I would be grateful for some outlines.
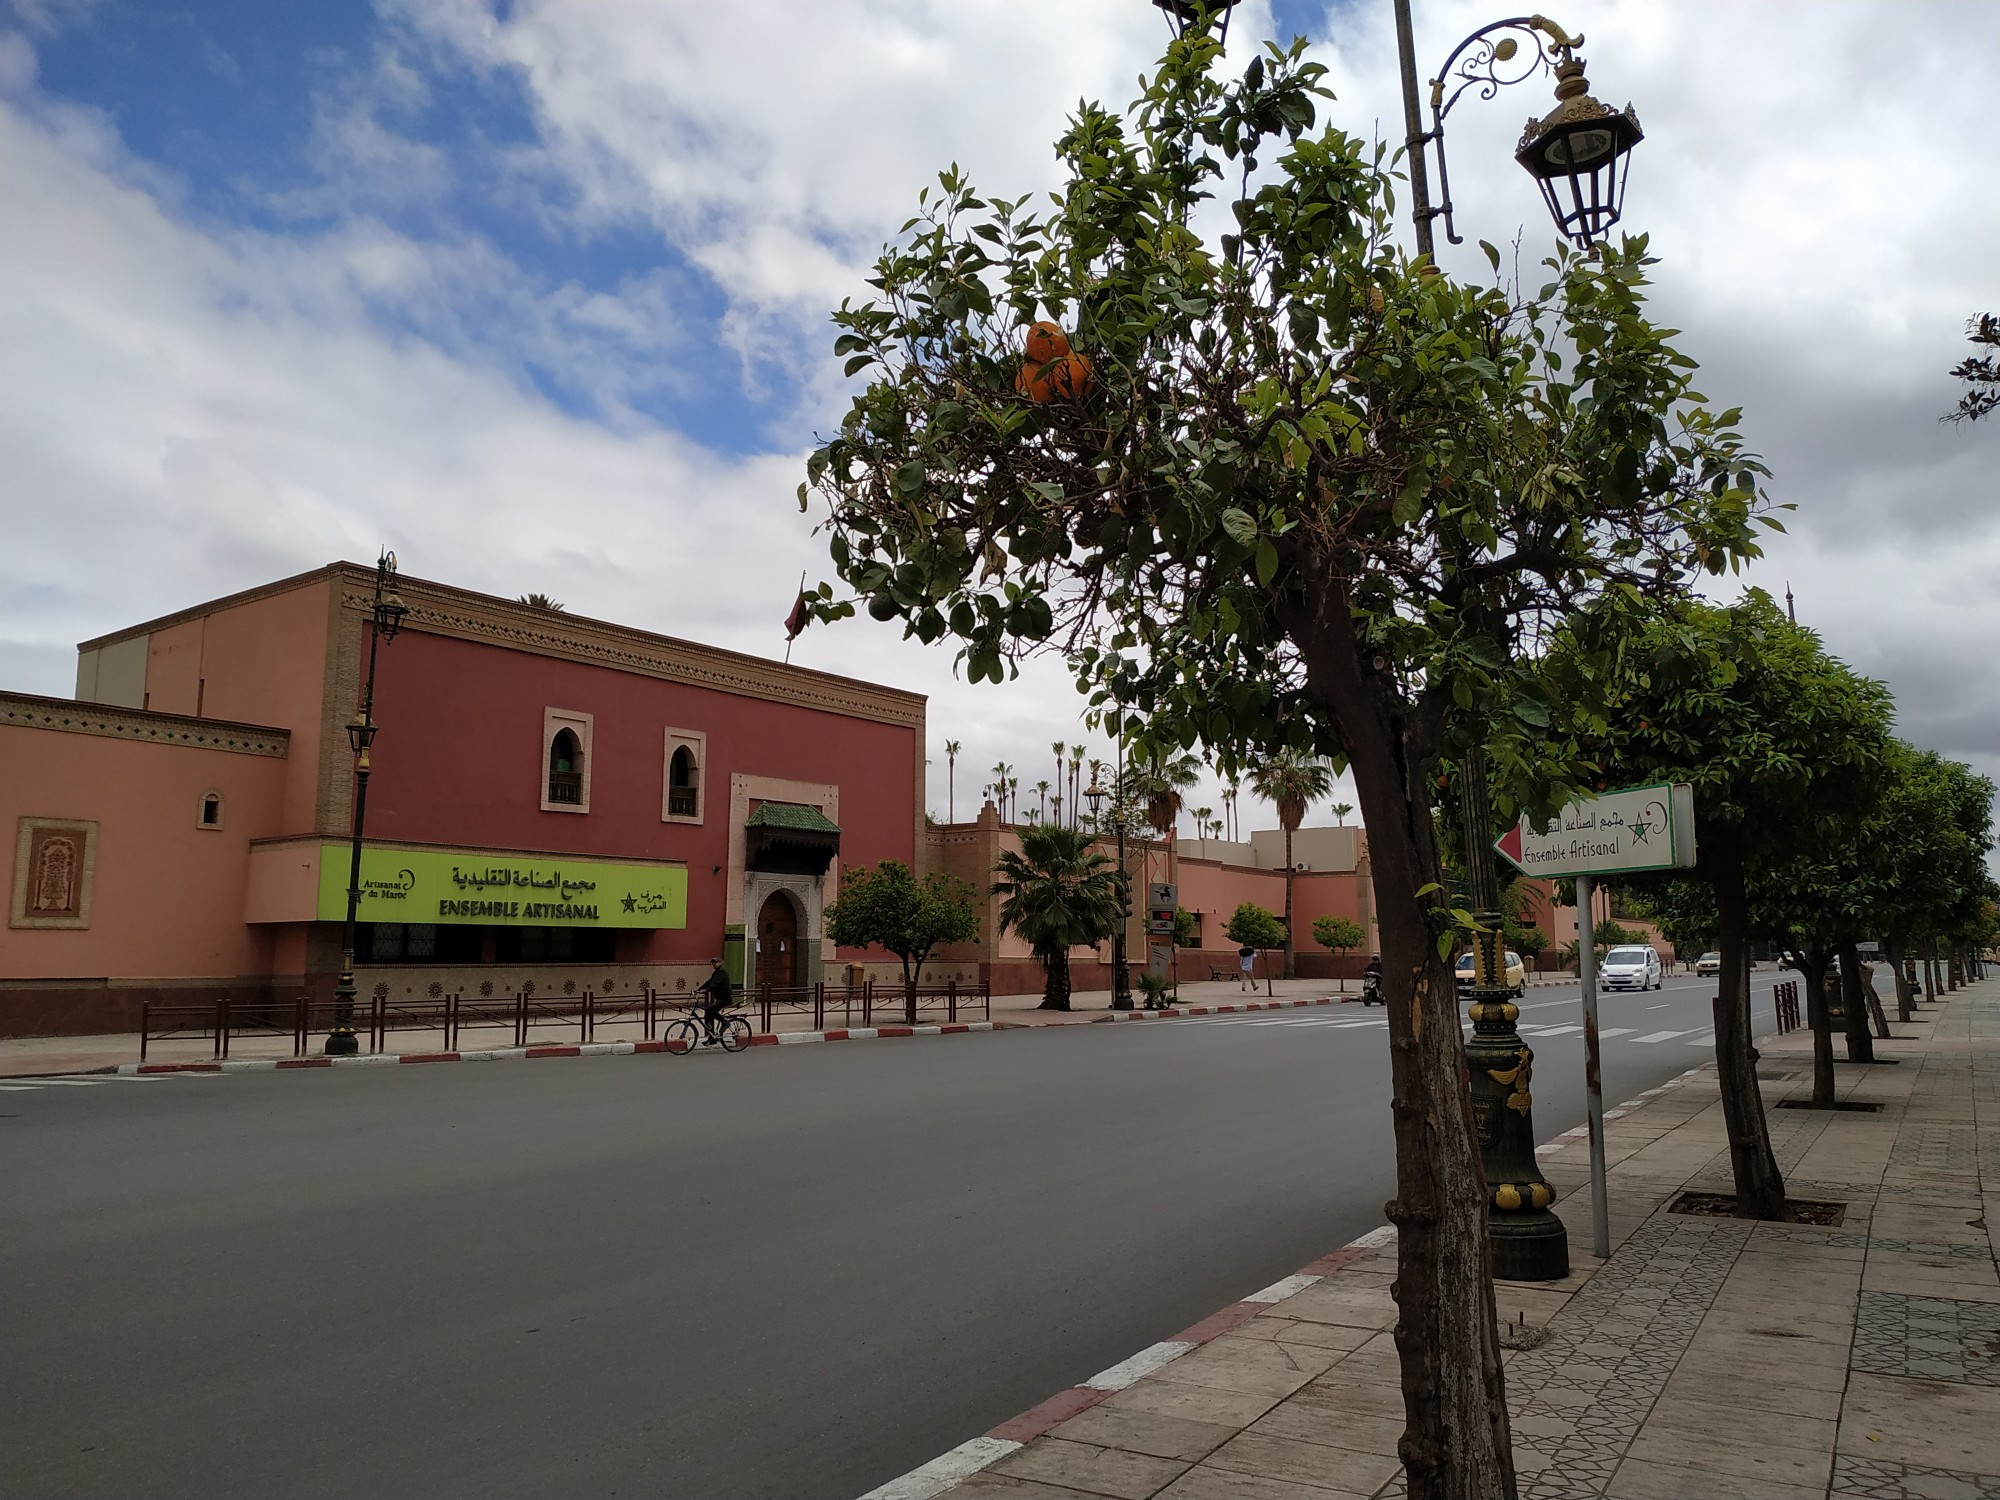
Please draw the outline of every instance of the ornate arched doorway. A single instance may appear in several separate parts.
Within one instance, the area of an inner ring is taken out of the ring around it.
[[[802,985],[805,979],[798,909],[789,893],[775,889],[767,896],[759,912],[756,929],[755,984],[757,993]]]

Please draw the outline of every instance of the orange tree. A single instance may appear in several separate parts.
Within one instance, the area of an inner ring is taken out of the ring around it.
[[[1380,149],[1317,121],[1327,91],[1302,42],[1268,48],[1239,79],[1220,76],[1218,46],[1190,29],[1124,112],[1082,105],[1056,146],[1066,177],[1051,207],[981,196],[954,167],[877,260],[870,299],[838,309],[835,350],[867,385],[809,463],[800,506],[822,497],[827,545],[845,591],[822,582],[808,601],[822,622],[864,608],[926,642],[952,642],[971,681],[1005,681],[1023,652],[1061,650],[1107,720],[1164,749],[1203,746],[1230,772],[1285,749],[1337,757],[1351,769],[1371,841],[1391,1032],[1400,1350],[1407,1423],[1401,1451],[1414,1497],[1514,1493],[1486,1234],[1486,1190],[1471,1116],[1449,960],[1456,919],[1443,898],[1433,805],[1440,760],[1482,743],[1501,793],[1528,808],[1554,808],[1589,774],[1550,723],[1591,707],[1588,670],[1554,703],[1525,664],[1559,624],[1604,653],[1701,570],[1720,571],[1756,551],[1759,470],[1732,429],[1688,384],[1692,364],[1643,313],[1648,260],[1642,239],[1584,257],[1558,248],[1539,291],[1463,285],[1409,259],[1393,242],[1393,177]],[[1029,328],[1046,320],[1085,361],[1061,382],[1023,373]]]

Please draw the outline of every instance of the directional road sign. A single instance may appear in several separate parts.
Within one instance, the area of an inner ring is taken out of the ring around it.
[[[1611,874],[1693,867],[1697,859],[1692,787],[1685,784],[1662,784],[1610,791],[1566,805],[1547,832],[1537,831],[1526,815],[1494,844],[1497,852],[1529,876],[1565,877],[1583,874]]]

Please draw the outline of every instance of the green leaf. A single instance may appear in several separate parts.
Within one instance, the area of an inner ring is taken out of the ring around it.
[[[1228,536],[1242,547],[1250,548],[1256,543],[1258,532],[1257,523],[1248,513],[1238,507],[1227,507],[1221,512],[1220,524]]]

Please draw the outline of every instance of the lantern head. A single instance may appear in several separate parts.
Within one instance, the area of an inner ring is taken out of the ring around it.
[[[1529,122],[1515,154],[1518,162],[1535,177],[1559,230],[1580,248],[1588,248],[1620,220],[1631,148],[1643,139],[1643,132],[1629,104],[1620,112],[1590,97],[1583,62],[1564,49],[1563,60],[1555,67],[1557,107],[1543,119]]]

